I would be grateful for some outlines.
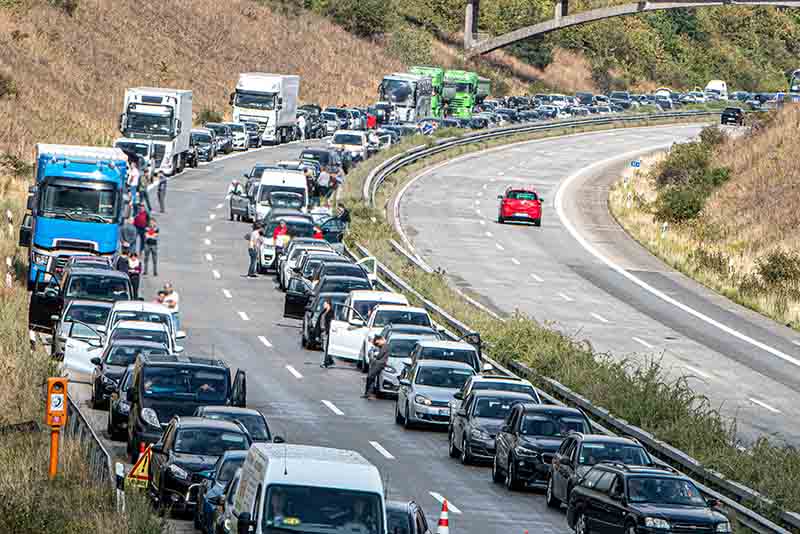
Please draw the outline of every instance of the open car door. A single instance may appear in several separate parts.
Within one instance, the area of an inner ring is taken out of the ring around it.
[[[328,353],[339,358],[355,361],[359,361],[360,350],[364,339],[368,331],[365,318],[360,315],[354,308],[340,304],[337,308],[334,318],[331,322],[328,341]]]
[[[284,313],[284,318],[303,319],[305,312],[305,308],[308,302],[311,291],[310,287],[305,281],[298,277],[294,277],[290,279],[285,296]]]
[[[29,212],[28,214],[24,215],[19,231],[19,239],[18,243],[20,247],[29,247],[31,243],[32,229],[32,216]]]
[[[360,266],[367,272],[369,281],[370,281],[374,288],[378,280],[377,271],[378,263],[376,258],[369,256],[371,257],[365,257],[355,263]]]
[[[231,392],[230,402],[232,406],[241,407],[246,407],[247,386],[246,381],[246,374],[242,369],[237,369],[232,385]]]
[[[337,218],[331,218],[323,223],[320,228],[321,229],[325,240],[330,243],[341,243],[344,235],[345,227],[344,222]]]
[[[56,322],[61,313],[63,304],[63,295],[57,278],[51,273],[43,271],[38,271],[37,278],[31,296],[29,306],[29,328],[33,330],[52,333]],[[50,275],[50,280],[47,282],[43,281],[46,274]]]

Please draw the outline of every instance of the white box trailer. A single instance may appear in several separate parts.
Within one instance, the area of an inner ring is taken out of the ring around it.
[[[120,131],[125,138],[150,140],[159,147],[151,154],[155,160],[155,168],[168,175],[179,173],[184,169],[189,148],[192,123],[192,90],[187,90],[142,87],[126,89],[123,112],[120,118]]]
[[[232,117],[234,122],[253,122],[257,123],[264,142],[279,144],[291,141],[298,137],[296,112],[300,81],[300,76],[265,73],[241,73],[235,91],[229,96],[232,107]]]

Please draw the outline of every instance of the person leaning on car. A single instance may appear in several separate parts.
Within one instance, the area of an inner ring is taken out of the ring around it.
[[[388,362],[389,354],[389,348],[384,337],[380,335],[376,335],[372,341],[373,345],[379,349],[379,351],[375,358],[370,363],[369,370],[366,381],[365,390],[361,398],[369,398],[369,394],[374,388],[375,383]]]

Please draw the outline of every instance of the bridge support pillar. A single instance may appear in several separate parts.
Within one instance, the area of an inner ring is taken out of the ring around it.
[[[466,50],[468,50],[476,44],[477,40],[479,15],[479,8],[480,0],[468,0],[466,6],[464,37],[464,45]]]
[[[560,20],[562,16],[563,17],[568,15],[568,6],[569,0],[556,0],[554,17],[556,20]]]

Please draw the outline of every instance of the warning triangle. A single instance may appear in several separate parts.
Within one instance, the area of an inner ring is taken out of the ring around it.
[[[151,447],[148,447],[140,456],[136,463],[128,474],[126,478],[142,481],[146,481],[149,480],[149,465],[151,458]]]

